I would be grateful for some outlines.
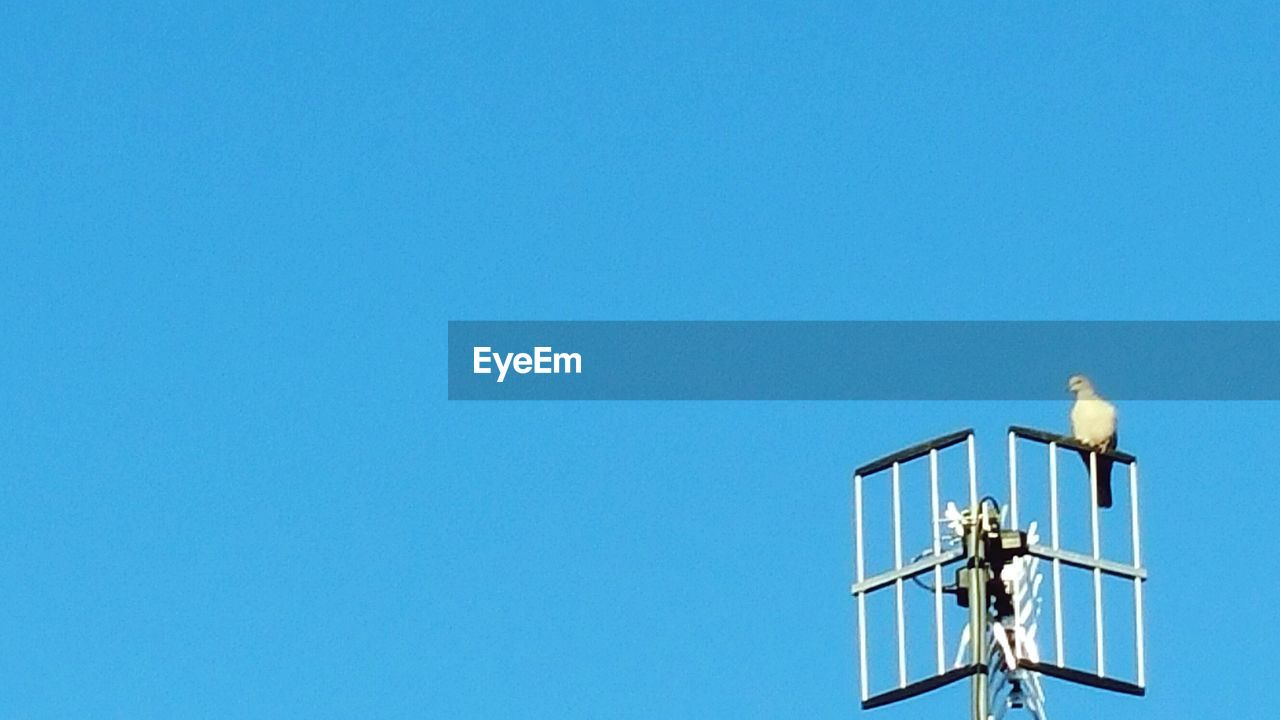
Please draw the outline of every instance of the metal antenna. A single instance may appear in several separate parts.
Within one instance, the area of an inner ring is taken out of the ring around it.
[[[855,581],[851,590],[857,601],[861,702],[863,709],[876,708],[923,694],[967,677],[971,679],[971,720],[1002,720],[1009,709],[1024,709],[1038,720],[1046,720],[1041,675],[1135,696],[1145,694],[1145,654],[1142,586],[1148,577],[1140,553],[1137,459],[1130,454],[1088,447],[1069,437],[1017,426],[1008,429],[1009,499],[1003,507],[993,496],[979,497],[975,437],[969,428],[901,450],[859,467],[853,477],[853,529],[855,537]],[[1132,558],[1127,563],[1103,557],[1096,477],[1101,460],[1128,465]],[[1108,671],[1104,626],[1102,581],[1104,574],[1133,582],[1136,678],[1124,679]],[[1087,571],[1092,580],[1093,668],[1073,667],[1066,662],[1062,579],[1063,568]],[[1085,508],[1060,508],[1059,452],[1081,455],[1088,467],[1090,546],[1086,552],[1063,548],[1060,534],[1061,513],[1079,513]],[[894,686],[874,692],[869,663],[867,595],[892,588],[895,604],[896,676]],[[1042,545],[1034,519],[1025,529],[1020,526],[1019,484],[1031,484],[1019,477],[1018,448],[1024,441],[1047,445],[1047,488],[1051,545]],[[936,673],[920,678],[909,677],[904,588],[908,579],[932,592]],[[865,488],[875,475],[890,470],[892,567],[868,575]],[[902,485],[909,481],[904,467],[928,457],[931,536],[906,540],[920,542],[928,549],[904,562]],[[1037,640],[1041,561],[1048,561],[1052,572],[1054,661],[1042,661]],[[964,444],[968,486],[952,489],[969,500],[962,511],[950,500],[943,511],[942,464],[946,450]],[[960,650],[951,668],[945,666],[944,593],[969,612]],[[959,564],[953,585],[943,586],[943,568]],[[919,578],[931,574],[932,587]]]
[[[987,650],[985,640],[988,632],[987,593],[989,574],[986,557],[984,537],[987,525],[985,503],[977,507],[966,530],[966,550],[969,561],[966,583],[969,593],[969,626],[971,630],[972,658],[982,669],[973,675],[971,686],[972,720],[986,720],[988,716],[988,688],[986,668],[988,664]]]

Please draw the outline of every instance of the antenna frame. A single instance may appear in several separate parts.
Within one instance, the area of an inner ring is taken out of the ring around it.
[[[853,474],[855,557],[856,580],[850,590],[857,599],[861,704],[864,710],[879,707],[916,696],[984,672],[983,664],[977,661],[946,669],[942,617],[942,568],[964,559],[966,552],[961,546],[942,550],[939,528],[934,522],[932,553],[904,565],[901,554],[901,465],[916,460],[929,457],[931,505],[935,521],[939,514],[938,458],[941,451],[962,443],[967,443],[969,493],[971,506],[977,504],[977,486],[974,433],[972,428],[966,428],[895,452],[858,467]],[[934,575],[934,624],[938,674],[911,683],[906,680],[906,655],[904,633],[903,586],[905,581],[931,571]],[[898,649],[898,687],[872,695],[869,687],[865,595],[890,585],[895,587]],[[865,572],[863,522],[863,484],[866,478],[887,470],[892,471],[894,519],[895,568],[867,577]]]
[[[986,590],[1000,563],[1019,557],[1038,557],[1052,565],[1056,663],[1017,657],[1008,673],[1023,670],[1100,689],[1140,696],[1145,694],[1145,656],[1143,606],[1143,585],[1149,576],[1141,561],[1139,522],[1137,457],[1125,452],[1098,450],[1069,437],[1025,427],[1008,427],[1009,516],[1013,529],[1004,531],[998,514],[992,527],[986,505],[978,500],[975,433],[970,427],[900,450],[858,467],[853,474],[853,528],[855,539],[855,581],[850,590],[857,600],[861,706],[870,709],[905,700],[972,676],[973,718],[988,718],[988,676],[993,655],[987,639],[995,619]],[[1019,525],[1017,448],[1021,439],[1049,446],[1049,465],[1051,544],[1022,542],[1012,555],[996,549],[995,566],[987,556],[1000,534],[1021,533]],[[1134,583],[1137,683],[1106,675],[1103,636],[1101,578],[1104,574],[1129,580]],[[1089,455],[1092,554],[1061,549],[1058,530],[1057,449],[1065,448]],[[1060,577],[1062,564],[1091,571],[1094,582],[1095,670],[1091,671],[1067,666],[1064,660]],[[937,641],[937,675],[907,683],[903,588],[904,581],[929,572],[934,573],[934,628]],[[1101,557],[1097,491],[1099,459],[1128,466],[1133,557],[1131,564]],[[895,588],[898,655],[898,687],[874,694],[870,693],[867,662],[866,595],[891,586]],[[902,561],[901,534],[901,465],[925,457],[929,458],[931,507],[934,520],[932,553],[908,563]],[[867,478],[887,470],[892,472],[894,568],[867,577],[864,560],[863,485]],[[937,521],[939,517],[938,452],[965,442],[968,452],[969,507],[962,544],[943,551]],[[970,609],[970,662],[945,668],[941,594],[967,595]],[[942,567],[964,560],[965,589],[941,587]]]
[[[1138,475],[1138,460],[1135,455],[1117,450],[1101,450],[1070,437],[1022,426],[1009,426],[1008,431],[1011,509],[1017,507],[1017,440],[1022,439],[1048,446],[1050,474],[1051,545],[1030,544],[1026,554],[1049,561],[1052,567],[1052,585],[1054,598],[1055,662],[1019,660],[1019,666],[1052,677],[1105,690],[1138,696],[1145,696],[1145,634],[1143,585],[1148,579],[1148,572],[1141,562]],[[1059,542],[1058,528],[1057,457],[1061,448],[1089,454],[1090,514],[1092,553],[1088,554],[1062,549]],[[1061,599],[1061,568],[1063,564],[1091,571],[1094,592],[1095,672],[1071,667],[1065,663]],[[1101,583],[1104,574],[1133,582],[1136,683],[1106,675]],[[1098,468],[1100,458],[1128,467],[1130,504],[1130,525],[1133,559],[1129,564],[1101,557],[1097,494]]]

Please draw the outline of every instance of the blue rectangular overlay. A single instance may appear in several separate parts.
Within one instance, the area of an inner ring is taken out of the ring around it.
[[[1062,399],[1070,374],[1088,374],[1102,395],[1113,399],[1156,400],[1280,400],[1280,322],[1260,321],[452,321],[448,323],[448,397],[452,400],[1018,400]]]

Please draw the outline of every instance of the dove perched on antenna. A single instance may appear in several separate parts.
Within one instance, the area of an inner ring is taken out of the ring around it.
[[[1117,444],[1117,412],[1114,406],[1098,395],[1090,380],[1081,374],[1069,377],[1068,388],[1076,397],[1070,412],[1071,434],[1075,440],[1099,452],[1113,451]],[[1103,508],[1112,507],[1111,476],[1114,460],[1098,455],[1096,472],[1097,500],[1098,506]],[[1090,454],[1082,451],[1081,456],[1087,469],[1090,464]]]

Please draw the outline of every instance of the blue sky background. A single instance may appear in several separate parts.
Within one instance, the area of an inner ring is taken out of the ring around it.
[[[1275,319],[1280,14],[1272,4],[1005,6],[666,4],[202,5],[87,7],[40,3],[0,10],[0,606],[0,717],[852,717],[856,708],[848,473],[860,461],[960,426],[978,427],[984,482],[1002,481],[1004,426],[1064,427],[1068,401],[1032,403],[447,403],[445,326],[448,319]],[[1123,447],[1144,459],[1151,694],[1142,701],[1050,685],[1051,710],[1060,716],[1271,717],[1276,624],[1268,595],[1280,573],[1264,544],[1274,533],[1275,403],[1133,403],[1122,406]],[[876,713],[881,718],[964,712],[962,688]]]

